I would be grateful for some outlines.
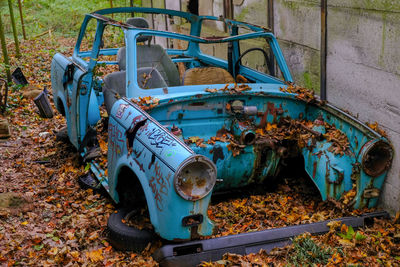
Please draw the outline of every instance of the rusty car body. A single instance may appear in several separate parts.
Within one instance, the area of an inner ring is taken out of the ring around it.
[[[238,21],[208,16],[200,16],[178,11],[150,8],[115,8],[100,10],[85,16],[72,58],[57,53],[52,60],[51,76],[54,101],[58,109],[66,118],[70,141],[84,156],[88,149],[87,142],[89,129],[100,120],[99,107],[110,97],[108,128],[108,146],[107,167],[93,160],[90,169],[115,202],[134,206],[140,203],[137,196],[142,192],[149,211],[150,219],[156,233],[166,240],[188,240],[213,234],[213,223],[206,214],[212,192],[228,190],[254,183],[263,183],[277,176],[281,168],[291,168],[286,165],[287,159],[296,157],[304,159],[304,168],[318,189],[323,200],[330,198],[339,199],[347,195],[350,204],[355,208],[375,206],[386,175],[391,163],[393,151],[389,140],[354,117],[328,103],[319,100],[313,93],[295,85],[276,38],[268,29]],[[140,27],[114,20],[109,16],[114,13],[161,14],[180,18],[187,26],[187,34]],[[110,26],[122,29],[125,42],[125,52],[122,59],[126,66],[105,77],[96,76],[96,67],[103,64],[116,65],[121,62],[111,60],[99,61],[100,56],[116,56],[120,49],[103,49],[102,42],[104,28]],[[222,37],[201,35],[204,20],[219,22],[224,25],[227,35]],[[83,50],[81,43],[90,19],[98,23],[91,50]],[[245,63],[245,55],[255,51],[265,63],[263,68],[254,68]],[[221,58],[205,53],[203,47],[208,45],[225,45],[226,57]],[[169,38],[169,47],[151,43],[140,44],[139,39],[150,36],[154,39]],[[142,56],[152,57],[151,51],[160,51],[169,58],[146,63]],[[168,72],[179,65],[184,66],[185,74],[176,81]],[[255,43],[255,38],[262,46],[243,50],[244,42]],[[185,48],[178,48],[179,40],[188,44]],[[189,71],[199,76],[189,79]],[[163,69],[164,61],[168,61],[169,67]],[[122,89],[114,85],[122,81]],[[154,49],[145,53],[146,47]]]

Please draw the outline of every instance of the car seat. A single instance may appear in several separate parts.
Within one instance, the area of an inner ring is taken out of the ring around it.
[[[191,85],[212,84],[221,84],[234,83],[235,81],[231,74],[223,68],[215,67],[202,67],[198,68],[192,68],[188,70],[184,73],[183,80],[183,85]]]
[[[103,83],[103,92],[105,107],[109,115],[113,105],[117,100],[117,94],[121,97],[126,96],[126,71],[118,71],[109,74],[104,77]],[[139,68],[137,73],[138,75],[138,84],[142,89],[161,88],[168,87],[158,70],[153,68],[147,67]]]
[[[140,68],[145,67],[149,67],[156,68],[164,79],[168,86],[176,86],[180,85],[180,79],[179,72],[176,66],[166,52],[164,48],[157,44],[150,44],[152,36],[139,36],[137,39],[137,67]],[[139,28],[148,28],[149,25],[146,19],[139,17],[129,18],[126,23]],[[126,70],[126,46],[119,49],[117,56],[117,60],[120,70]],[[144,44],[147,40],[149,44]]]
[[[146,64],[138,64],[138,69],[137,74],[139,87],[143,89],[159,88],[168,86],[163,75],[158,71],[161,69],[166,77],[173,77],[174,75],[171,70],[165,71],[164,67],[169,65],[168,59],[177,72],[178,80],[179,85],[179,74],[174,64],[161,46],[155,45],[138,45],[138,62],[146,62]],[[126,48],[124,47],[119,49],[117,56],[117,60],[120,70],[106,75],[103,80],[103,93],[105,106],[109,115],[113,105],[117,100],[116,94],[122,97],[126,96]],[[128,18],[127,23],[136,27],[143,28],[148,28],[148,22],[143,18]],[[151,41],[151,36],[141,36],[137,38],[137,42],[142,42]],[[157,58],[157,57],[161,59],[160,63],[151,60]],[[147,59],[143,59],[146,55],[150,57]],[[146,49],[142,49],[141,47],[146,47]],[[151,53],[153,57],[149,56]],[[151,51],[157,51],[154,53]],[[169,68],[172,69],[171,65]]]

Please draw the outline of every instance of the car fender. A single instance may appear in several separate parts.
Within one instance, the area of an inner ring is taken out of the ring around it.
[[[207,210],[211,194],[207,194],[204,198],[192,201],[182,198],[175,190],[173,181],[177,170],[190,157],[204,157],[197,155],[172,133],[139,107],[128,100],[124,99],[116,102],[112,109],[109,124],[108,161],[109,191],[114,201],[119,202],[117,187],[120,172],[123,167],[127,167],[135,174],[141,185],[144,192],[149,210],[151,221],[157,233],[163,238],[187,240],[191,238],[192,230],[204,236],[211,234],[213,226],[207,215]],[[196,214],[202,218],[202,223],[194,230],[189,226],[184,226],[182,222],[184,218]]]
[[[110,186],[110,192],[112,192],[111,196],[116,203],[120,203],[119,196],[116,187],[118,183],[119,175],[122,168],[125,167],[129,168],[136,177],[132,177],[132,179],[138,179],[141,186],[145,195],[146,200],[148,207],[150,218],[153,224],[158,225],[159,223],[159,213],[155,211],[157,210],[155,200],[153,197],[153,194],[148,185],[148,179],[144,173],[132,167],[126,157],[120,157],[116,163],[115,178],[113,179],[112,188]]]

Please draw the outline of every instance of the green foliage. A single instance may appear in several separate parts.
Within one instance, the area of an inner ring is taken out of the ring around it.
[[[312,266],[316,264],[326,264],[333,253],[332,248],[325,248],[315,243],[315,241],[309,236],[301,237],[297,238],[293,240],[294,250],[292,254],[289,259],[289,263],[295,266]]]
[[[76,37],[80,28],[84,15],[93,11],[110,7],[110,2],[107,0],[92,0],[88,1],[74,0],[65,1],[63,0],[23,0],[23,12],[25,25],[28,38],[39,34],[51,29],[53,33],[68,36]],[[0,5],[0,11],[3,15],[4,21],[5,31],[8,37],[11,37],[12,31],[10,23],[10,18],[7,4]],[[13,0],[14,10],[14,14],[16,21],[18,34],[22,36],[18,7],[18,1]],[[113,7],[130,6],[130,1],[128,0],[113,0]],[[115,19],[120,20],[125,20],[125,15],[123,16],[116,16]],[[134,1],[134,5],[140,5],[140,1]],[[1,3],[6,1],[2,0]]]
[[[358,231],[357,232],[355,236],[355,238],[356,242],[360,242],[366,239],[366,236],[362,234]]]
[[[90,163],[87,163],[85,167],[85,171],[88,171],[90,169],[91,165]]]
[[[360,231],[355,232],[352,226],[349,226],[346,233],[338,233],[338,235],[342,238],[351,241],[353,240],[353,237],[357,243],[360,242],[361,242],[366,239],[366,236],[359,232]]]
[[[338,233],[339,236],[343,238],[343,239],[352,240],[353,237],[355,233],[353,227],[351,226],[349,226],[347,232],[345,233]]]

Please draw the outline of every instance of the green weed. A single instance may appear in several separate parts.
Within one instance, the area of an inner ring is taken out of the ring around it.
[[[28,38],[38,35],[50,29],[55,34],[59,34],[68,37],[76,37],[79,30],[85,14],[101,9],[109,8],[111,3],[107,0],[92,0],[88,1],[74,0],[65,1],[63,0],[25,0],[23,3],[23,13],[26,30]],[[8,6],[6,1],[0,1],[0,11],[3,17],[3,24],[5,32],[8,38],[12,38],[12,32]],[[22,33],[18,8],[18,1],[14,0],[13,2],[15,21],[16,21],[18,34],[22,39]],[[115,7],[130,6],[130,0],[113,0],[113,6]],[[118,20],[126,20],[127,15],[116,15],[114,18]],[[140,6],[141,2],[142,1],[134,1],[135,6]]]
[[[312,266],[316,264],[326,264],[333,253],[333,250],[330,248],[326,248],[322,247],[316,243],[310,236],[302,236],[293,240],[294,250],[292,254],[289,259],[289,263],[295,266]]]

